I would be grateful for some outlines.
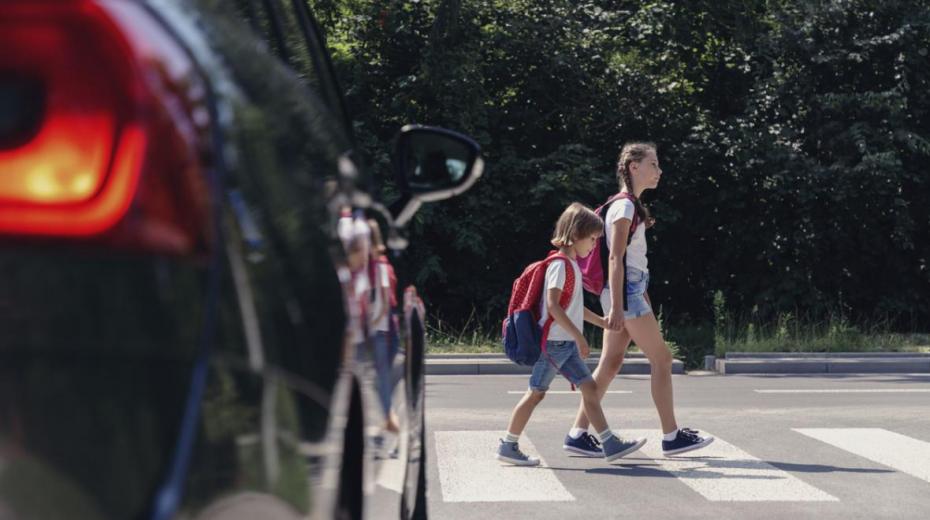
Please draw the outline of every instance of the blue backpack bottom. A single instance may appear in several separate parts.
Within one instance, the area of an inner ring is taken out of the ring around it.
[[[508,358],[518,365],[534,365],[542,354],[540,349],[542,330],[532,313],[528,310],[514,312],[504,320],[503,329],[503,343],[505,352]]]

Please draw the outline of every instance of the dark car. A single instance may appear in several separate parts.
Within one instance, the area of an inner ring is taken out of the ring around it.
[[[353,286],[339,220],[362,224],[375,217],[393,250],[405,245],[401,228],[420,204],[464,192],[482,171],[478,146],[467,137],[442,129],[410,125],[399,132],[394,159],[398,200],[379,201],[380,182],[358,164],[342,96],[307,0],[4,0],[0,2],[0,518],[422,518],[426,516],[423,423],[424,312],[414,289],[400,280],[397,322],[402,354],[394,366],[393,408],[402,426],[392,449],[376,431],[384,414],[372,400],[377,390],[363,349],[371,349],[364,306]]]

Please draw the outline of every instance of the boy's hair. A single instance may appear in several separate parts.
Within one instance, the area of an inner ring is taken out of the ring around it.
[[[373,219],[368,219],[368,224],[371,231],[371,244],[372,252],[376,254],[383,254],[387,251],[383,241],[378,222]]]
[[[604,222],[594,211],[580,203],[576,202],[570,205],[563,211],[556,224],[551,243],[554,247],[570,247],[578,240],[592,236],[600,236],[604,231]]]

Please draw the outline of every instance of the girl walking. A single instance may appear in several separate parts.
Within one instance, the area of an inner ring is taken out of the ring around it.
[[[651,364],[651,394],[659,416],[663,434],[662,447],[664,455],[675,455],[702,448],[714,441],[713,437],[700,435],[697,431],[679,427],[675,416],[671,373],[673,357],[661,334],[647,291],[649,280],[646,231],[655,221],[639,199],[643,192],[657,187],[662,174],[654,143],[637,143],[624,144],[619,157],[617,173],[620,191],[607,207],[605,220],[606,244],[609,253],[607,285],[599,295],[606,323],[600,360],[593,374],[600,400],[618,372],[631,339],[644,353]],[[575,422],[563,444],[564,450],[591,456],[601,456],[602,450],[597,439],[587,433],[589,421],[584,403],[579,408]]]

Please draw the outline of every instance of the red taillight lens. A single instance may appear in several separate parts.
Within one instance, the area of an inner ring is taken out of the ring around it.
[[[0,235],[89,238],[112,244],[170,253],[190,253],[204,248],[208,241],[208,190],[204,173],[207,155],[203,88],[188,56],[135,2],[80,1],[6,1],[0,9],[0,104],[8,114],[0,117]]]

